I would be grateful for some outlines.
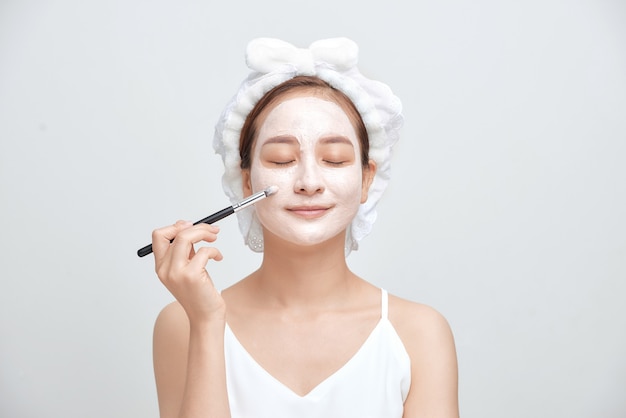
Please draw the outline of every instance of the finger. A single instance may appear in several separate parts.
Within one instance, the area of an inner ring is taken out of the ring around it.
[[[213,242],[217,239],[217,233],[220,228],[205,224],[203,225],[198,225],[184,230],[179,233],[174,241],[171,245],[169,250],[172,267],[182,269],[186,265],[187,265],[191,257],[195,257],[194,244],[202,241]]]
[[[192,271],[206,271],[206,266],[209,260],[221,261],[223,257],[221,253],[217,248],[213,247],[200,247],[193,258],[189,261],[188,268]]]
[[[214,234],[205,236],[208,237],[202,241],[213,242],[217,239],[217,235],[216,235],[219,231],[219,226],[215,225],[205,224],[201,224],[203,225],[198,225],[197,228],[204,229],[204,230],[209,232]],[[190,249],[188,259],[191,260],[194,256],[196,252],[194,246],[192,245]]]
[[[157,264],[163,259],[169,248],[172,240],[183,230],[192,226],[192,222],[180,220],[175,223],[175,224],[154,230],[152,234],[152,246],[155,259]]]

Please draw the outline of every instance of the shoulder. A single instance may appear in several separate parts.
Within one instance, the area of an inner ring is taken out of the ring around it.
[[[390,294],[389,299],[389,318],[411,359],[412,364],[418,364],[426,358],[440,358],[442,362],[455,362],[454,366],[456,367],[456,354],[453,334],[447,319],[438,311],[431,306],[406,300]]]
[[[176,301],[174,301],[164,307],[160,312],[156,319],[154,327],[153,342],[155,352],[166,349],[171,350],[175,349],[180,351],[185,350],[188,342],[189,334],[189,322],[186,313],[180,304]]]
[[[155,323],[155,327],[164,328],[168,328],[172,326],[177,326],[186,325],[188,328],[188,319],[186,314],[183,308],[178,301],[174,301],[163,307],[158,316]]]
[[[404,343],[412,345],[416,343],[415,338],[420,336],[419,340],[424,341],[424,337],[428,340],[435,338],[452,339],[452,333],[451,328],[446,318],[438,311],[432,307],[427,305],[407,300],[393,295],[389,295],[389,318]]]
[[[405,416],[458,417],[458,369],[456,351],[453,334],[450,325],[444,316],[435,309],[427,305],[413,302],[390,295],[389,300],[389,318],[404,346],[410,358],[411,364],[411,388],[405,404]]]

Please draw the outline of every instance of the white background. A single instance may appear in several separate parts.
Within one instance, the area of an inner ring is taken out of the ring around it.
[[[151,230],[181,218],[196,220],[228,205],[220,184],[222,166],[211,145],[214,122],[247,73],[243,55],[247,41],[258,36],[280,37],[304,48],[320,37],[347,36],[359,42],[361,72],[387,82],[403,100],[406,122],[394,156],[393,181],[379,206],[379,222],[348,262],[358,274],[398,295],[434,306],[447,317],[455,333],[459,360],[461,413],[464,418],[540,417],[619,418],[626,417],[626,162],[626,3],[617,0],[439,1],[221,1],[31,1],[0,1],[0,256],[2,272],[0,295],[0,417],[153,417],[158,415],[151,361],[151,333],[156,314],[171,298],[154,276],[151,258],[139,259],[134,252],[149,241]],[[255,267],[260,258],[243,246],[234,216],[223,221],[220,245],[226,260],[209,268],[218,287],[227,287]]]

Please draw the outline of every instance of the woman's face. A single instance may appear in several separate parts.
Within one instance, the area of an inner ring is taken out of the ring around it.
[[[355,130],[346,114],[336,103],[313,96],[292,96],[280,102],[269,110],[260,128],[254,145],[250,171],[244,172],[244,190],[247,195],[274,185],[278,187],[278,192],[270,198],[257,203],[255,207],[258,218],[266,230],[284,240],[301,245],[312,245],[321,243],[343,232],[357,213],[360,204],[367,199],[367,190],[376,169],[372,162],[370,170],[363,171],[359,155],[359,142]]]

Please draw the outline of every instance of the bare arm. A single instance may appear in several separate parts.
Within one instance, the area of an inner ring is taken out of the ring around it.
[[[458,370],[456,352],[453,335],[448,323],[444,317],[432,308],[422,305],[413,305],[400,311],[404,318],[397,320],[400,324],[398,330],[411,359],[411,387],[405,404],[403,418],[459,418],[458,393]]]
[[[153,353],[155,376],[161,418],[230,417],[226,385],[224,351],[225,303],[212,284],[205,267],[209,259],[221,260],[221,254],[215,248],[202,248],[196,254],[192,244],[201,240],[215,241],[217,229],[207,226],[190,227],[188,223],[178,223],[173,226],[156,230],[153,234],[153,245],[157,275],[178,301],[166,306],[157,319],[154,331]],[[170,245],[169,240],[175,237],[174,243]]]
[[[218,321],[191,329],[183,308],[175,301],[163,309],[155,323],[153,353],[155,377],[161,418],[188,417],[229,417],[226,388],[223,343],[224,323]]]

